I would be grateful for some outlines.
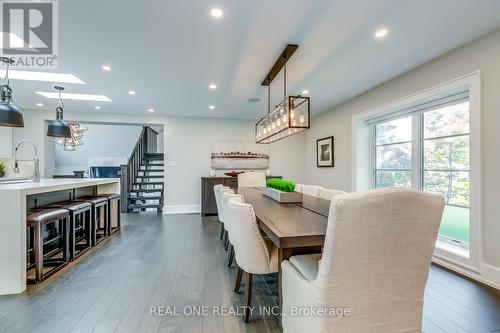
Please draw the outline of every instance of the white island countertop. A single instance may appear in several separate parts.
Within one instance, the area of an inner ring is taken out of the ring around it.
[[[99,185],[110,184],[116,184],[120,179],[108,178],[69,178],[67,179],[41,179],[40,182],[26,181],[15,181],[11,183],[4,183],[0,182],[0,191],[22,191],[26,194],[32,194],[48,192],[52,191]]]
[[[27,198],[31,195],[89,187],[95,187],[95,193],[98,194],[120,193],[120,179],[92,179],[72,178],[70,179],[43,179],[38,182],[26,181],[4,182],[0,182],[0,295],[22,293],[26,288],[26,226]]]

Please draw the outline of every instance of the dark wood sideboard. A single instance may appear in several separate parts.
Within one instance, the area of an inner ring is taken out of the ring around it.
[[[201,177],[201,208],[202,216],[213,215],[217,215],[217,207],[214,194],[213,187],[218,184],[222,184],[229,187],[234,188],[238,188],[238,181],[236,177],[231,177],[223,176],[219,177],[215,176],[216,177]],[[267,178],[283,178],[280,176],[267,176]]]

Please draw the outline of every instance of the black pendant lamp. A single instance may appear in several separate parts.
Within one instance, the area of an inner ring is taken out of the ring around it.
[[[53,87],[59,91],[59,95],[60,105],[56,109],[56,119],[50,122],[48,126],[47,136],[51,137],[66,138],[71,138],[71,132],[69,124],[64,121],[63,116],[63,108],[64,106],[61,95],[65,87],[58,86]]]
[[[7,66],[5,78],[6,84],[0,86],[0,126],[11,127],[24,127],[23,114],[21,110],[16,106],[12,102],[12,90],[9,85],[8,73],[10,65],[14,62],[12,59],[5,57],[0,57],[0,61],[6,64]]]

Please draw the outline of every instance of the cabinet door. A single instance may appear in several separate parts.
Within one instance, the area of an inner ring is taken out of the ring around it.
[[[12,128],[2,127],[0,127],[0,158],[11,158],[12,156]]]
[[[201,197],[202,205],[202,215],[213,214],[218,214],[217,208],[214,191],[213,189],[215,185],[224,183],[221,178],[205,178],[201,180],[202,182],[202,199]]]

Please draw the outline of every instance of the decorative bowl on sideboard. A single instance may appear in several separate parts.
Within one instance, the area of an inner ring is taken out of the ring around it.
[[[239,172],[233,171],[231,172],[223,173],[227,176],[232,177],[236,177],[240,174],[245,172],[243,171]]]

